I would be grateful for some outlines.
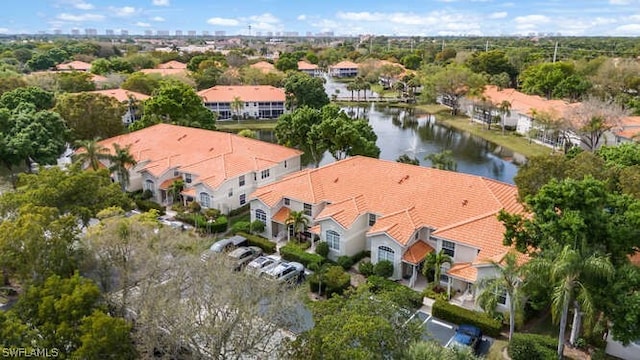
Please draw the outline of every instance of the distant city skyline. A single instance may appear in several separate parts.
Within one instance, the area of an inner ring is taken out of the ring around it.
[[[568,36],[640,36],[640,0],[541,0],[533,2],[518,0],[445,0],[421,1],[400,0],[389,2],[378,0],[363,1],[359,0],[345,1],[327,0],[319,2],[271,0],[220,1],[172,0],[29,0],[25,3],[11,1],[3,4],[3,11],[0,15],[0,34],[20,34],[133,35],[193,36],[207,34],[267,36],[303,36],[323,34],[340,36],[365,34],[399,36],[489,36],[543,34],[560,34]]]

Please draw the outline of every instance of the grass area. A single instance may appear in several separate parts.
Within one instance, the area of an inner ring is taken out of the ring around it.
[[[502,353],[503,349],[507,347],[508,343],[508,341],[504,340],[500,340],[496,339],[489,350],[489,351],[485,357],[486,360],[502,360],[503,358]]]
[[[464,131],[483,138],[489,141],[523,155],[528,158],[535,156],[548,154],[553,151],[549,148],[535,143],[530,143],[526,137],[519,136],[512,132],[507,132],[503,135],[499,126],[493,126],[491,130],[487,130],[486,126],[475,122],[471,122],[467,116],[452,116],[449,109],[441,105],[420,105],[416,107],[423,111],[436,115],[436,120],[441,123]]]
[[[230,120],[232,121],[219,121],[215,124],[218,130],[223,131],[237,132],[244,129],[255,130],[272,130],[276,127],[277,120],[244,120],[236,121]]]

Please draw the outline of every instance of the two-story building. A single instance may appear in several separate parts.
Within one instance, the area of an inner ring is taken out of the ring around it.
[[[499,263],[510,248],[503,245],[504,225],[496,218],[500,210],[519,212],[524,211],[517,200],[517,190],[515,186],[478,176],[434,169],[365,157],[356,156],[315,169],[307,169],[287,176],[272,184],[258,188],[250,197],[252,220],[261,220],[266,224],[265,235],[274,240],[284,239],[287,232],[285,221],[291,211],[303,211],[313,226],[307,230],[329,244],[329,256],[334,259],[343,255],[352,256],[363,250],[370,250],[372,263],[387,259],[394,264],[393,279],[406,278],[413,285],[428,253],[442,251],[453,258],[452,266],[444,269],[440,283],[454,293],[474,295],[476,280],[496,274],[492,259]]]
[[[309,62],[300,60],[302,61],[298,61],[298,71],[305,73],[313,77],[319,77],[323,75],[322,71],[319,67],[318,65],[309,63]]]
[[[182,194],[186,202],[198,201],[202,207],[219,209],[224,213],[246,204],[249,196],[258,187],[267,185],[290,173],[301,170],[300,151],[286,147],[228,133],[166,124],[159,124],[144,129],[99,141],[102,146],[112,151],[114,143],[123,148],[127,146],[137,164],[129,169],[129,180],[128,191],[147,190],[151,193],[153,201],[163,204],[170,204],[173,199],[170,192],[172,184],[180,178],[184,183]],[[106,168],[110,165],[103,159]],[[114,173],[114,181],[119,180]]]
[[[139,109],[141,106],[141,102],[149,98],[149,96],[141,93],[122,89],[108,89],[106,90],[98,90],[89,92],[103,95],[111,97],[115,99],[121,103],[125,104],[127,110],[122,118],[124,124],[127,126],[140,119],[141,117]]]
[[[356,63],[349,61],[342,61],[340,62],[329,66],[329,74],[333,77],[354,77],[358,75],[359,65]]]
[[[243,85],[237,86],[219,85],[211,88],[199,91],[198,95],[202,97],[205,107],[218,114],[218,120],[229,120],[234,117],[243,118],[270,119],[274,119],[284,114],[286,110],[285,105],[286,98],[284,90],[276,87],[265,85]]]

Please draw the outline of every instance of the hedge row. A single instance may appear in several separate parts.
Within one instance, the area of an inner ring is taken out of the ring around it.
[[[515,333],[508,347],[508,353],[512,360],[552,360],[557,358],[557,339],[548,336],[536,334]]]
[[[403,285],[391,280],[378,276],[372,275],[367,278],[367,283],[371,291],[375,294],[382,294],[387,293],[393,301],[403,308],[411,308],[418,309],[422,304],[423,297],[422,294]]]
[[[320,287],[322,288],[322,295],[326,295],[328,298],[336,294],[340,295],[344,293],[344,291],[350,287],[351,283],[351,276],[339,266],[330,266],[323,273],[316,272],[309,277],[309,284],[311,292],[319,293]]]
[[[247,238],[249,245],[254,246],[260,247],[266,254],[272,254],[276,252],[276,243],[272,242],[265,238],[260,236],[250,234],[243,232],[239,232],[236,234]]]
[[[295,245],[289,244],[280,248],[280,253],[283,259],[289,261],[293,261],[298,262],[302,264],[306,267],[310,264],[315,263],[322,264],[326,260],[321,256],[314,253],[308,253],[301,249]]]
[[[166,207],[160,205],[152,201],[139,199],[136,199],[135,202],[137,208],[142,212],[146,212],[152,209],[158,210],[159,214],[160,215],[164,215],[166,210]]]
[[[478,326],[483,332],[483,333],[492,337],[496,337],[500,336],[502,326],[501,322],[490,317],[484,313],[479,312],[466,309],[460,307],[441,300],[436,300],[433,305],[432,312],[433,316],[457,324],[468,324]]]

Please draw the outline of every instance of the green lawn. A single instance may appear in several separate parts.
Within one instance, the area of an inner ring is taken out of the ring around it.
[[[277,120],[245,120],[235,121],[231,120],[229,121],[218,121],[216,124],[217,129],[221,131],[237,132],[244,129],[255,130],[272,130],[276,127]]]

